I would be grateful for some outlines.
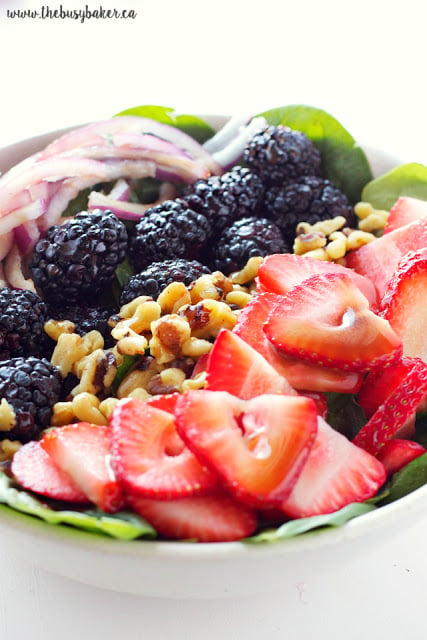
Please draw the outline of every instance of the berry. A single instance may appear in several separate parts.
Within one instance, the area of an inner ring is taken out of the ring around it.
[[[402,429],[408,420],[416,411],[427,392],[427,364],[415,357],[412,362],[408,359],[408,369],[405,376],[393,388],[387,398],[379,407],[355,437],[353,441],[356,445],[365,449],[374,455],[378,454],[386,442],[395,436],[399,437]]]
[[[105,347],[110,347],[114,346],[115,342],[111,335],[111,329],[108,323],[109,318],[115,314],[117,310],[112,308],[94,307],[86,305],[78,306],[58,306],[49,305],[49,312],[50,318],[57,320],[67,320],[75,323],[75,333],[82,336],[94,329],[103,335]]]
[[[418,457],[427,453],[427,450],[419,443],[405,439],[393,438],[384,444],[377,457],[381,461],[385,468],[388,476],[391,476],[405,466],[410,462]]]
[[[224,487],[238,499],[251,506],[273,506],[287,497],[301,470],[316,436],[317,428],[316,408],[313,400],[299,396],[289,396],[277,394],[266,394],[244,401],[224,391],[195,390],[184,393],[177,401],[175,416],[177,431],[196,456],[221,479]]]
[[[305,175],[320,176],[321,168],[321,156],[319,151],[312,142],[304,133],[280,125],[278,126],[269,126],[256,133],[248,144],[243,155],[243,160],[252,171],[260,176],[266,185],[279,185]]]
[[[427,292],[427,248],[414,252],[410,252],[404,256],[398,264],[396,270],[388,283],[382,302],[383,311],[382,315],[389,323],[402,340],[403,346],[403,354],[410,357],[418,357],[427,362],[427,322],[425,301]]]
[[[343,216],[347,222],[347,226],[355,226],[355,216],[354,211],[346,195],[337,188],[329,180],[314,176],[303,176],[297,180],[281,186],[274,186],[266,191],[263,212],[265,216],[271,220],[281,229],[283,236],[291,247],[295,238],[297,225],[301,222],[312,224],[339,216]]]
[[[226,391],[244,400],[267,393],[281,393],[291,395],[296,395],[295,391],[289,384],[286,379],[275,370],[262,355],[236,334],[226,329],[222,329],[217,336],[208,357],[206,372],[207,388],[214,391]]]
[[[60,399],[62,380],[58,371],[48,360],[30,356],[28,358],[18,357],[0,363],[0,398],[6,401],[12,408],[15,414],[15,424],[10,431],[2,431],[0,437],[26,442],[36,438],[42,430],[50,425],[53,405]]]
[[[264,191],[264,185],[260,178],[248,169],[240,166],[236,166],[220,176],[212,176],[205,180],[199,180],[184,189],[183,197],[191,208],[205,215],[210,221],[213,233],[217,234],[236,220],[258,214],[263,201]]]
[[[257,289],[261,292],[269,292],[279,294],[285,294],[294,286],[301,283],[312,275],[319,273],[333,272],[336,273],[347,273],[369,301],[371,308],[376,308],[377,304],[377,296],[375,287],[367,277],[361,276],[352,270],[332,262],[325,262],[309,257],[292,254],[278,254],[266,256],[258,269],[258,278]]]
[[[221,271],[227,275],[244,267],[249,258],[256,256],[265,256],[271,253],[281,253],[289,250],[282,238],[281,232],[277,226],[265,218],[248,217],[238,220],[224,230],[217,239],[212,251],[211,264],[213,269]]]
[[[194,539],[200,542],[223,542],[240,540],[254,533],[257,526],[257,518],[254,511],[237,502],[224,492],[218,492],[212,495],[204,496],[193,496],[171,500],[159,500],[130,496],[130,503],[133,509],[142,517],[162,536],[169,539]]]
[[[331,513],[340,509],[353,502],[362,502],[374,496],[386,479],[386,472],[381,462],[371,455],[353,444],[344,436],[329,426],[323,419],[319,418],[318,423],[318,434],[307,460],[297,481],[288,499],[282,503],[281,508],[289,518],[299,518]]]
[[[182,282],[187,286],[204,274],[210,273],[210,268],[195,260],[177,259],[154,262],[137,274],[131,277],[124,287],[120,299],[120,304],[123,305],[140,296],[150,296],[155,300],[165,287],[173,282]]]
[[[0,289],[0,360],[23,356],[45,356],[48,349],[48,338],[44,331],[44,324],[48,318],[48,313],[46,304],[37,293],[27,290],[16,290],[5,287]]]
[[[386,234],[409,223],[419,219],[427,215],[427,203],[426,201],[406,196],[401,196],[396,202],[390,210],[386,226],[384,229],[384,234]]]
[[[183,258],[189,260],[198,259],[204,249],[211,234],[211,227],[206,217],[202,214],[192,210],[183,199],[167,200],[149,209],[137,224],[131,235],[129,251],[132,265],[136,272],[142,271],[153,262]]]
[[[301,284],[294,287],[280,301],[269,316],[264,328],[267,337],[276,348],[291,356],[305,359],[316,364],[353,371],[365,371],[380,363],[384,365],[390,362],[401,354],[402,343],[388,322],[370,310],[368,301],[354,284],[353,280],[345,273],[325,273],[313,275]]]
[[[87,499],[85,495],[74,482],[69,475],[57,467],[50,457],[42,447],[39,441],[31,441],[22,446],[15,454],[12,461],[11,470],[15,478],[23,488],[53,499],[62,500],[75,503],[86,503]]]
[[[177,434],[173,416],[168,405],[168,411],[134,398],[126,398],[115,406],[110,420],[112,464],[118,479],[126,493],[149,498],[172,499],[207,492],[217,486],[217,478],[201,464]]]
[[[80,422],[64,426],[50,431],[45,434],[40,442],[41,446],[49,455],[56,466],[71,477],[73,481],[90,501],[106,512],[114,512],[119,510],[123,503],[123,496],[119,485],[113,474],[109,463],[110,445],[109,427],[85,422]]]
[[[371,279],[377,290],[380,302],[384,295],[388,282],[392,277],[400,260],[410,251],[417,251],[427,246],[427,218],[417,220],[392,231],[357,249],[350,252],[346,255],[346,266]]]
[[[56,303],[72,304],[86,301],[92,303],[95,297],[113,282],[116,267],[123,261],[127,250],[127,232],[125,226],[112,212],[97,210],[90,212],[81,212],[72,219],[67,221],[62,225],[55,225],[47,230],[45,237],[37,242],[29,266],[32,277],[36,286],[45,298]]]
[[[263,330],[263,326],[269,315],[281,300],[281,296],[270,293],[261,293],[254,298],[240,311],[238,319],[233,331],[261,354],[281,375],[285,377],[293,388],[303,391],[354,393],[358,391],[362,382],[362,373],[347,371],[320,366],[300,359],[287,356],[275,349],[266,336]]]

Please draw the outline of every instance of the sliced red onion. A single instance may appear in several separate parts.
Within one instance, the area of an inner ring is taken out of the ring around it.
[[[246,126],[251,121],[252,115],[244,114],[246,115],[238,115],[234,116],[227,121],[226,124],[217,131],[214,136],[209,139],[203,144],[203,148],[212,154],[217,151],[222,149],[232,141],[238,134],[241,128]]]
[[[96,191],[90,193],[88,200],[88,208],[92,210],[94,209],[111,210],[118,218],[132,220],[139,220],[145,213],[149,209],[154,205],[150,204],[143,204],[126,202],[113,199],[110,195],[106,195]]]
[[[22,224],[14,229],[13,236],[14,234],[14,240],[22,255],[26,255],[32,248],[36,243],[40,237],[40,231],[36,221],[34,220],[30,220],[27,222]]]
[[[220,173],[221,170],[212,157],[195,139],[175,127],[146,118],[135,116],[122,116],[90,124],[65,134],[48,145],[42,154],[43,158],[65,152],[79,147],[102,146],[107,142],[116,145],[116,135],[122,133],[149,134],[168,142],[189,153],[192,158],[199,160],[208,168],[211,173]]]
[[[8,281],[7,283],[6,277],[4,273],[4,269],[2,264],[0,261],[0,287],[7,287],[8,285]]]
[[[17,245],[13,245],[6,258],[4,264],[4,275],[7,283],[10,286],[17,289],[26,289],[35,291],[34,282],[30,279],[27,280],[23,272],[23,257]]]
[[[130,193],[130,187],[127,181],[121,178],[114,184],[109,194],[112,199],[119,201],[128,201]]]
[[[3,260],[6,256],[11,248],[13,241],[13,234],[14,233],[10,232],[0,236],[0,260]]]
[[[237,129],[235,137],[227,141],[224,147],[218,149],[212,154],[216,162],[224,169],[228,169],[237,163],[241,157],[246,146],[253,136],[257,132],[264,128],[267,124],[266,120],[262,117],[256,117],[247,126],[243,126]]]

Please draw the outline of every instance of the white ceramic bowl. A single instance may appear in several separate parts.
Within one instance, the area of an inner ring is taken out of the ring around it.
[[[308,533],[289,540],[271,544],[219,543],[206,544],[145,541],[122,542],[61,526],[50,525],[35,518],[0,507],[0,533],[2,549],[19,556],[49,571],[95,586],[127,593],[168,598],[213,598],[262,592],[297,585],[351,563],[370,552],[375,563],[375,551],[389,538],[401,534],[427,512],[427,485],[398,501],[355,519],[341,527]],[[17,143],[0,150],[0,171],[4,171],[26,156],[43,147],[59,133],[55,132]],[[395,164],[395,159],[378,151],[365,148],[375,175],[385,172]],[[216,127],[225,121],[223,117],[209,118]]]

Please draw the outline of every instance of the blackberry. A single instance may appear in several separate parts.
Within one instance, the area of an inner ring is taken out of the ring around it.
[[[110,211],[95,210],[91,212],[81,212],[63,224],[50,227],[47,231],[45,237],[37,242],[29,266],[31,275],[36,286],[47,300],[71,304],[93,299],[105,288],[110,286],[113,281],[116,267],[125,257],[127,250],[127,231],[125,225]]]
[[[37,293],[27,290],[16,290],[5,287],[0,289],[0,361],[14,357],[33,355],[46,355],[50,345],[49,339],[44,330],[44,324],[48,318],[47,305]]]
[[[278,126],[268,126],[256,133],[248,144],[243,155],[244,161],[253,172],[258,174],[267,186],[283,184],[304,175],[321,175],[321,154],[311,140],[304,133],[279,124]]]
[[[213,231],[216,234],[236,220],[245,217],[258,214],[262,203],[264,192],[264,186],[262,180],[248,169],[240,166],[235,166],[229,171],[220,176],[212,176],[205,180],[198,180],[184,190],[183,197],[192,209],[204,214],[210,221]]]
[[[111,335],[111,329],[108,324],[108,319],[119,311],[115,308],[94,307],[85,305],[81,306],[66,306],[49,306],[49,310],[50,318],[57,320],[69,320],[75,324],[75,333],[83,336],[90,331],[95,330],[102,334],[104,338],[104,344],[106,348],[112,347],[115,343]]]
[[[142,271],[153,262],[158,262],[163,260],[184,258],[190,260],[198,258],[204,249],[211,234],[210,224],[204,215],[191,209],[185,201],[180,199],[166,201],[149,209],[137,224],[131,235],[129,251],[131,264],[136,272]]]
[[[266,192],[264,211],[266,217],[273,221],[281,229],[284,239],[292,247],[295,236],[297,223],[304,221],[313,224],[322,220],[342,216],[347,220],[348,227],[356,224],[354,211],[346,195],[337,188],[328,180],[313,176],[305,176],[296,181],[282,187],[273,187]]]
[[[274,253],[284,253],[289,252],[278,227],[270,221],[264,218],[258,218],[253,216],[236,221],[231,226],[226,228],[219,237],[212,253],[211,268],[221,271],[227,275],[244,267],[249,258],[256,256],[264,256]]]
[[[146,295],[156,299],[163,289],[172,282],[182,282],[187,286],[202,275],[211,272],[208,267],[195,260],[191,261],[183,259],[176,259],[174,260],[166,260],[159,262],[154,262],[143,271],[131,277],[122,292],[120,300],[121,305],[126,304],[138,296]]]
[[[60,399],[62,380],[58,371],[47,359],[31,356],[27,358],[19,357],[0,362],[0,398],[5,400],[13,408],[15,415],[15,424],[11,430],[0,432],[0,438],[6,438],[23,442],[36,439],[42,430],[50,425],[53,405]]]

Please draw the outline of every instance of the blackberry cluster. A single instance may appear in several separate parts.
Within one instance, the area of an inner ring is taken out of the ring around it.
[[[303,133],[285,126],[268,126],[256,133],[246,147],[243,156],[243,160],[252,172],[260,176],[266,186],[280,185],[305,175],[321,176],[321,156],[319,151],[310,139]]]
[[[108,348],[114,345],[114,341],[111,335],[111,329],[108,323],[110,317],[117,313],[117,308],[84,305],[80,306],[71,306],[49,305],[49,317],[55,320],[68,320],[74,323],[76,333],[82,336],[94,329],[103,335],[105,348]]]
[[[0,289],[0,361],[14,357],[34,355],[44,355],[50,348],[49,340],[44,331],[44,324],[48,318],[48,312],[46,304],[39,295],[31,291],[13,289],[5,287]]]
[[[30,272],[36,287],[40,290],[45,299],[66,304],[89,302],[113,282],[116,267],[124,258],[127,251],[128,237],[125,225],[110,211],[96,210],[92,212],[80,212],[72,219],[61,225],[55,225],[49,228],[44,238],[37,242],[29,265]]]
[[[191,209],[185,201],[179,198],[175,200],[168,200],[149,209],[136,225],[131,235],[130,240],[129,252],[131,264],[136,272],[142,271],[152,263],[170,259],[185,259],[189,260],[198,259],[204,250],[211,235],[211,227],[207,218],[202,214]]]
[[[123,289],[120,299],[120,305],[126,304],[138,296],[150,296],[155,300],[164,288],[173,282],[182,282],[187,286],[204,274],[210,273],[210,269],[206,266],[195,260],[176,259],[174,260],[166,260],[158,262],[154,262],[142,271],[131,277]]]
[[[356,223],[353,208],[345,194],[336,187],[329,180],[314,176],[303,176],[297,181],[280,186],[270,188],[266,193],[264,207],[264,214],[281,229],[284,238],[290,247],[293,243],[298,223],[303,221],[313,224],[319,221],[342,215],[347,221],[349,227]]]
[[[25,442],[36,438],[43,429],[50,425],[53,405],[60,399],[62,380],[58,371],[47,359],[31,356],[27,358],[19,357],[0,362],[0,397],[5,400],[13,408],[15,415],[15,424],[11,430],[0,432],[0,437]]]
[[[220,176],[212,176],[206,180],[199,180],[185,189],[183,193],[183,197],[191,208],[206,216],[211,224],[213,233],[217,234],[238,219],[258,214],[262,205],[264,193],[264,185],[260,177],[252,172],[247,168],[238,165]]]
[[[238,220],[224,230],[220,236],[213,250],[211,262],[213,269],[219,270],[226,274],[240,270],[252,256],[264,256],[274,253],[282,253],[289,252],[289,248],[286,246],[279,228],[269,220],[253,216]]]

